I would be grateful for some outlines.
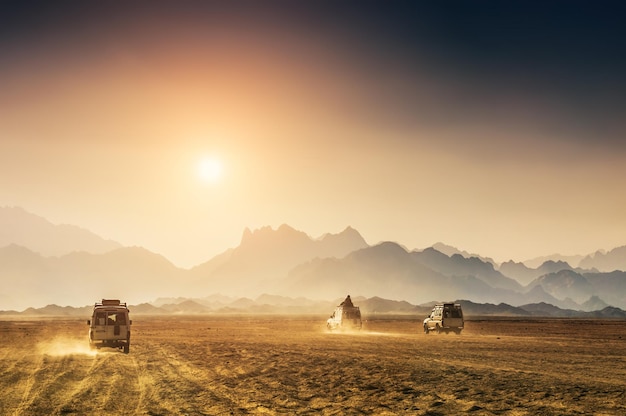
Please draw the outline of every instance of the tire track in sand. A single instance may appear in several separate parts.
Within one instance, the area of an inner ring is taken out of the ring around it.
[[[13,389],[20,396],[20,401],[3,407],[3,414],[10,414],[15,416],[37,414],[97,414],[101,413],[122,414],[139,413],[143,396],[137,363],[132,357],[116,352],[101,352],[96,355],[74,354],[62,356],[51,356],[44,354],[31,357],[23,366],[19,384]]]
[[[42,370],[44,359],[43,357],[38,357],[32,361],[35,365],[30,365],[26,362],[19,366],[21,371],[27,373],[26,378],[12,387],[17,391],[15,392],[22,390],[21,399],[12,413],[14,416],[21,415],[33,400],[32,395],[33,389],[37,378],[36,375]],[[14,366],[8,371],[13,372],[16,367],[17,369],[17,359]],[[20,363],[28,360],[19,360]]]
[[[99,352],[94,358],[90,366],[85,370],[82,378],[76,382],[59,403],[56,410],[60,413],[95,414],[99,413],[122,414],[133,414],[132,409],[139,409],[143,395],[139,380],[137,366],[134,357],[117,352]]]
[[[58,404],[77,381],[82,377],[80,368],[82,364],[71,356],[61,357],[52,357],[44,355],[36,359],[36,365],[29,372],[23,383],[24,385],[22,397],[13,414],[17,415],[26,414],[54,414]]]
[[[209,372],[198,368],[171,351],[166,347],[153,347],[153,349],[139,355],[136,362],[138,366],[138,379],[142,385],[143,397],[137,408],[137,413],[163,414],[231,414],[233,409],[239,408],[230,398],[218,392],[216,382]]]

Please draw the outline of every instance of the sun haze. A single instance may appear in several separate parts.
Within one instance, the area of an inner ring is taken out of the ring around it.
[[[198,174],[201,180],[208,183],[217,183],[221,178],[223,169],[222,164],[219,159],[212,157],[206,157],[201,159],[197,167]]]

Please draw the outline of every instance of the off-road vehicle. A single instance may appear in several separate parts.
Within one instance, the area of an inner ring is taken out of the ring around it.
[[[450,303],[440,303],[435,305],[431,313],[423,322],[424,333],[428,334],[429,332],[434,330],[438,333],[446,332],[447,333],[451,331],[460,334],[464,326],[463,312],[460,304]]]
[[[132,322],[129,318],[129,310],[126,303],[122,303],[116,299],[102,299],[102,302],[95,303],[91,319],[87,321],[89,328],[89,339],[90,347],[95,348],[107,347],[123,349],[124,353],[128,354],[130,346],[130,337],[131,333],[130,328]]]
[[[353,305],[353,304],[349,294],[345,300],[338,305],[333,313],[327,321],[327,327],[329,330],[338,329],[361,329],[362,325],[360,308]]]

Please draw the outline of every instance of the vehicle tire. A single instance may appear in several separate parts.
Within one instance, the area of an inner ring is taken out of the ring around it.
[[[424,328],[424,332],[425,334],[429,334],[429,329],[427,325],[425,323],[423,327]]]
[[[437,324],[435,329],[438,334],[441,334],[442,332],[442,328],[438,325]]]
[[[129,353],[130,343],[125,343],[127,344],[124,344],[123,350],[124,354],[128,354]]]

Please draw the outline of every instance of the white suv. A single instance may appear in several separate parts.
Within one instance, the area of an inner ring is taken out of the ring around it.
[[[434,330],[438,333],[446,332],[447,333],[451,331],[460,334],[464,326],[463,312],[460,304],[448,303],[440,303],[435,305],[431,313],[423,322],[424,333],[428,334],[429,332]]]
[[[110,347],[123,349],[124,353],[128,354],[130,346],[130,327],[132,322],[129,318],[129,310],[126,304],[115,299],[103,299],[102,302],[95,303],[92,315],[92,319],[87,321],[89,328],[89,343],[92,348]]]

